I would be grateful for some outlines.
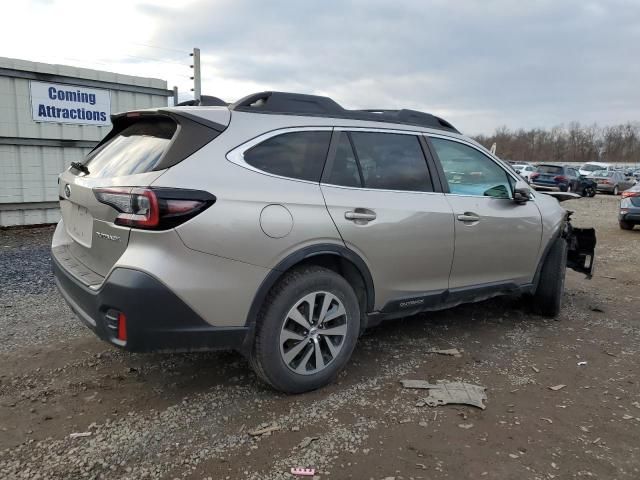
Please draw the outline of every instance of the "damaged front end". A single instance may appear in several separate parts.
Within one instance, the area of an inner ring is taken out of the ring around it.
[[[596,237],[595,228],[576,228],[571,225],[570,218],[573,212],[567,211],[566,220],[563,236],[566,240],[568,245],[567,263],[567,267],[579,272],[584,273],[589,279],[593,275],[595,255]]]

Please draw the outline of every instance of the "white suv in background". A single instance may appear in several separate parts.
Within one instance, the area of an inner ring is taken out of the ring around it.
[[[580,167],[579,170],[580,175],[587,176],[592,175],[594,172],[603,170],[606,171],[613,171],[614,167],[611,164],[599,162],[587,162]]]
[[[536,170],[537,169],[533,166],[528,164],[514,164],[513,167],[519,175],[529,183],[531,174],[535,172]]]

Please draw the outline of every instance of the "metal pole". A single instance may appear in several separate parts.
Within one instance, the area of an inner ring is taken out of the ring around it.
[[[193,81],[194,79],[194,86],[193,90],[194,94],[194,98],[198,103],[201,99],[201,79],[200,56],[200,48],[194,48],[192,53],[193,59],[193,64],[192,66],[194,70]]]
[[[173,88],[173,105],[175,106],[179,103],[178,98],[178,88],[179,87],[175,86]]]

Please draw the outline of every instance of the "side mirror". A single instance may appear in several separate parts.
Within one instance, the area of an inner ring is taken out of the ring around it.
[[[529,186],[526,182],[522,181],[517,181],[514,187],[513,192],[513,199],[515,203],[519,204],[523,204],[531,200],[531,190]]]

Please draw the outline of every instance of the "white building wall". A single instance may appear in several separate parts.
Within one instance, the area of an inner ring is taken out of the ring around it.
[[[104,137],[110,131],[110,126],[79,125],[35,122],[32,118],[29,79],[10,77],[3,73],[3,69],[18,70],[58,76],[73,77],[80,82],[84,80],[95,80],[120,84],[123,88],[142,87],[158,89],[157,93],[143,93],[119,90],[98,85],[94,88],[105,88],[111,91],[111,112],[116,113],[127,110],[166,106],[168,101],[165,81],[66,66],[44,64],[0,57],[0,226],[24,225],[57,222],[59,218],[57,206],[57,176],[74,161],[81,161],[91,149],[91,145]],[[41,140],[50,140],[54,143],[64,143],[64,146],[40,145],[22,145],[10,143],[37,143]],[[67,82],[51,81],[55,83],[74,83],[72,79]],[[80,142],[80,146],[73,145],[74,141]]]

